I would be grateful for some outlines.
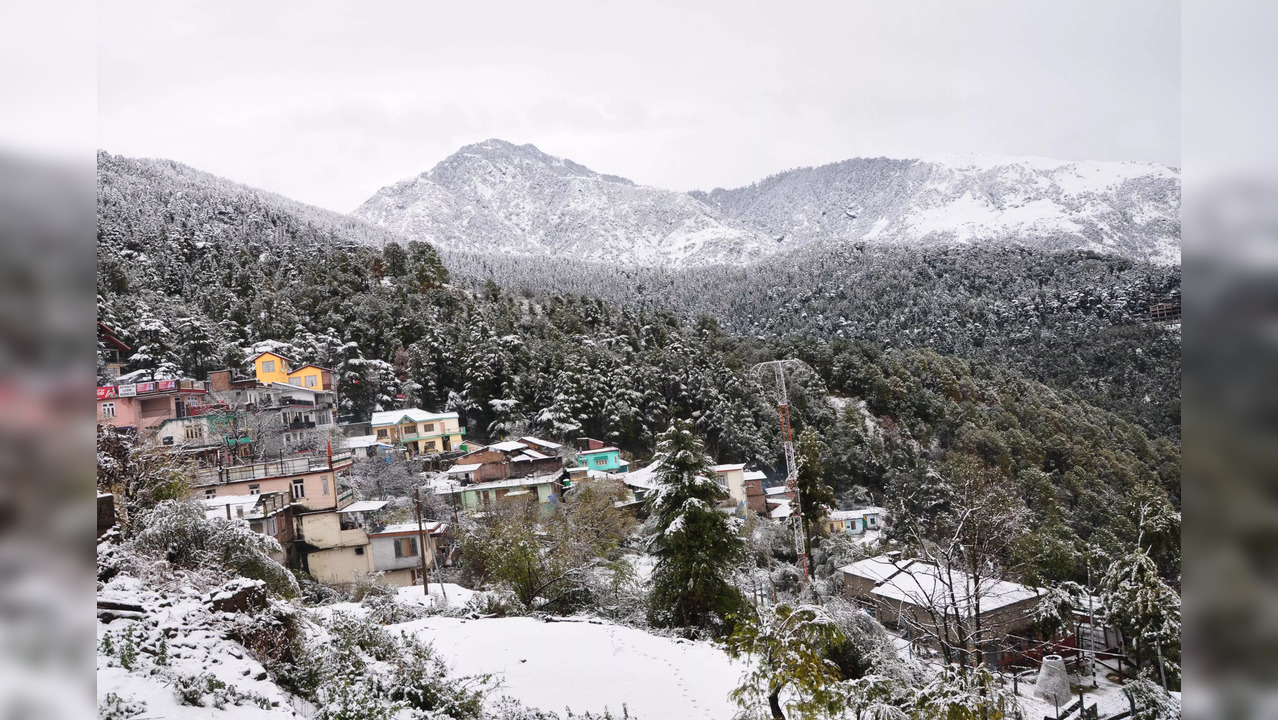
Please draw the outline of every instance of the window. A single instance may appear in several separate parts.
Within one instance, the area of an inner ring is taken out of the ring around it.
[[[266,530],[266,534],[274,536],[278,533],[278,527],[276,518],[272,517],[267,520],[265,528]]]
[[[105,419],[115,418],[115,405],[112,401],[106,403],[102,403],[101,408],[101,417]]]
[[[435,441],[428,441],[426,444],[426,448],[430,451],[434,451],[437,449]]]
[[[295,386],[301,387],[303,380],[301,377],[293,377],[289,379],[289,384]]]
[[[434,423],[429,423],[424,425],[423,433],[428,434],[434,431]]]
[[[417,430],[417,426],[415,425],[406,425],[401,428],[401,433],[404,435],[411,435],[416,434]]]
[[[354,548],[354,554],[361,556],[365,554],[365,550],[363,546],[358,546]]]
[[[265,373],[271,373],[275,372],[275,360],[266,360],[261,363],[262,371]]]
[[[292,492],[294,498],[305,498],[305,482],[303,478],[299,478],[292,481]]]
[[[256,495],[260,494],[260,484],[251,484],[248,486],[249,494],[252,495]]]
[[[869,525],[875,525],[876,521],[875,517],[872,516],[868,518]]]
[[[603,466],[607,464],[607,458],[602,457],[594,459],[594,464],[597,466]]]
[[[323,495],[329,495],[329,479],[327,475],[322,475],[320,479],[321,481],[321,489]]]
[[[207,488],[205,491],[205,498],[212,498],[216,497],[216,489],[212,488]]]
[[[319,378],[315,375],[306,375],[305,378],[305,387],[312,388],[318,386],[318,382]]]
[[[190,425],[185,428],[185,438],[188,440],[193,440],[202,439],[204,436],[204,428],[200,425]]]
[[[388,438],[388,429],[377,429],[377,437],[380,439],[384,439]]]
[[[398,538],[394,540],[394,552],[396,558],[410,557],[414,557],[418,555],[418,547],[416,538]]]

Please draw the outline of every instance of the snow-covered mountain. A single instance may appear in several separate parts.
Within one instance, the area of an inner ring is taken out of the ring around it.
[[[1147,162],[1068,162],[1034,158],[952,155],[913,160],[854,159],[815,168],[802,168],[778,174],[747,187],[692,194],[732,218],[764,231],[784,245],[807,245],[830,241],[917,244],[1013,243],[1048,249],[1087,249],[1162,263],[1180,263],[1180,179],[1178,170]]]
[[[623,178],[600,174],[574,162],[544,154],[532,145],[517,146],[498,139],[464,147],[420,176],[383,188],[354,212],[355,216],[430,242],[443,251],[458,250],[543,256],[567,256],[585,260],[618,261],[640,265],[745,263],[774,244],[764,233],[725,217],[705,203],[684,193],[641,186]]]
[[[1162,263],[1180,262],[1179,170],[1155,164],[1131,162],[1068,162],[1031,158],[944,156],[914,160],[854,159],[819,167],[786,171],[744,188],[685,193],[642,186],[620,177],[597,173],[569,160],[550,156],[531,146],[491,140],[462,148],[426,173],[384,188],[354,212],[357,217],[430,242],[441,250],[560,257],[650,266],[684,266],[749,263],[786,250],[815,249],[829,243],[938,244],[1010,243],[1048,249],[1088,249]]]

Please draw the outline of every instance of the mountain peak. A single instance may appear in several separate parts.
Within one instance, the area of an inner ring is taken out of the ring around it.
[[[635,265],[746,264],[783,251],[860,242],[902,245],[1008,244],[1052,250],[1083,249],[1161,263],[1179,263],[1179,171],[1158,164],[1134,162],[1081,162],[966,154],[939,155],[910,160],[863,158],[786,171],[743,188],[686,193],[641,186],[544,152],[533,146],[495,138],[464,146],[418,178],[384,188],[355,212],[357,217],[430,241],[445,251],[551,256]]]

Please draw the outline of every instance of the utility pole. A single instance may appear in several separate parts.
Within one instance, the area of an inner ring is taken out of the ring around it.
[[[414,488],[414,503],[419,535],[419,549],[421,568],[421,573],[424,595],[429,597],[429,583],[426,559],[426,552],[428,547],[424,529],[422,513],[420,487]]]

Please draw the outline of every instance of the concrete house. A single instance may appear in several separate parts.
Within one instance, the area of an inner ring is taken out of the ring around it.
[[[553,473],[503,479],[464,485],[457,484],[436,488],[437,493],[450,499],[457,511],[471,513],[488,512],[494,509],[499,502],[509,499],[527,499],[540,505],[547,512],[556,505],[562,497],[564,489],[563,481],[566,475],[562,468]]]
[[[427,455],[445,452],[463,451],[467,449],[464,439],[465,429],[460,427],[458,414],[454,412],[446,413],[435,413],[415,408],[372,413],[371,431],[380,442],[405,448],[410,456]]]
[[[436,567],[439,557],[438,542],[447,528],[445,524],[434,521],[423,522],[422,529],[424,533],[419,532],[418,523],[414,521],[385,526],[368,532],[371,548],[373,571],[382,573],[384,579],[391,585],[402,587],[420,584],[423,558],[421,544],[422,534],[426,538],[425,561],[428,572]]]
[[[619,457],[619,449],[611,446],[604,446],[599,448],[580,451],[577,458],[580,465],[595,471],[622,473],[628,472],[629,463]]]
[[[99,386],[96,390],[96,414],[98,423],[134,432],[140,440],[146,441],[150,439],[155,429],[168,419],[190,416],[192,407],[207,403],[208,388],[205,382],[185,379],[167,379]],[[131,373],[129,377],[139,373]]]
[[[847,510],[830,510],[822,521],[822,525],[825,531],[830,534],[843,533],[858,535],[870,531],[879,530],[883,528],[886,521],[887,513],[885,509],[877,507],[869,507]]]

